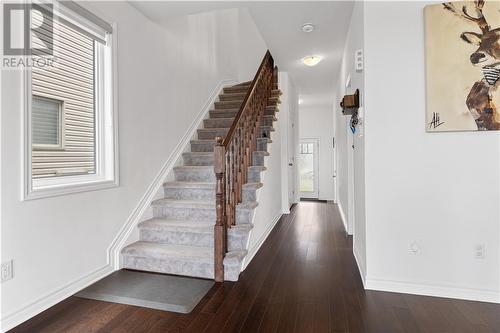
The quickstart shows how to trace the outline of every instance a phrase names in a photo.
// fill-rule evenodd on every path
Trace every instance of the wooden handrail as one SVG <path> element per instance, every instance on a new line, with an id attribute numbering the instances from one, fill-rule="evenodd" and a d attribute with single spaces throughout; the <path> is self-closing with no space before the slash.
<path id="1" fill-rule="evenodd" d="M 255 89 L 256 83 L 264 67 L 269 60 L 273 61 L 272 57 L 268 49 L 253 79 L 251 84 L 237 114 L 236 113 L 235 119 L 224 140 L 223 145 L 227 148 L 232 139 L 234 135 L 235 130 L 241 119 L 245 109 L 246 108 L 251 95 L 253 94 Z"/>
<path id="2" fill-rule="evenodd" d="M 268 101 L 272 94 L 273 89 L 277 89 L 277 69 L 274 65 L 274 61 L 269 51 L 267 51 L 256 73 L 234 120 L 225 138 L 217 137 L 214 152 L 214 159 L 215 163 L 214 170 L 216 177 L 216 223 L 214 229 L 214 275 L 216 283 L 224 281 L 224 268 L 223 263 L 227 248 L 227 229 L 236 224 L 236 205 L 242 202 L 242 185 L 248 181 L 248 168 L 252 165 L 253 153 L 257 147 L 257 140 L 261 134 L 261 123 Z"/>

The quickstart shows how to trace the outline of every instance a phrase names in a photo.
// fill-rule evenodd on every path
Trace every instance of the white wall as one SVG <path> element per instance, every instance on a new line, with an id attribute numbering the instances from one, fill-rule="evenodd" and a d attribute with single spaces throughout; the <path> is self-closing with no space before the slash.
<path id="1" fill-rule="evenodd" d="M 499 236 L 500 206 L 499 161 L 500 137 L 498 132 L 480 133 L 425 133 L 424 29 L 423 8 L 428 2 L 366 2 L 365 7 L 365 49 L 366 167 L 367 288 L 492 301 L 499 301 Z M 473 259 L 473 248 L 478 244 L 486 245 L 486 259 Z M 420 255 L 411 255 L 408 248 L 414 240 L 420 248 Z"/>
<path id="2" fill-rule="evenodd" d="M 322 108 L 299 106 L 299 139 L 314 138 L 319 138 L 320 143 L 319 156 L 319 173 L 318 177 L 319 185 L 319 200 L 335 200 L 334 179 L 333 148 L 332 142 L 334 133 L 333 118 L 333 114 L 331 108 L 326 107 Z"/>
<path id="3" fill-rule="evenodd" d="M 251 81 L 254 77 L 256 73 L 256 68 L 258 68 L 261 62 L 263 56 L 267 49 L 266 43 L 262 38 L 258 29 L 247 9 L 240 9 L 238 12 L 238 34 L 237 38 L 238 48 L 238 54 L 237 52 L 238 59 L 245 59 L 237 68 L 238 74 L 238 78 L 240 82 Z"/>
<path id="4" fill-rule="evenodd" d="M 339 104 L 341 99 L 345 93 L 353 94 L 356 89 L 360 90 L 361 104 L 363 108 L 363 99 L 365 92 L 363 71 L 355 71 L 354 60 L 355 51 L 363 48 L 363 16 L 364 2 L 355 2 L 346 40 L 338 84 L 337 97 L 334 104 L 336 139 L 336 152 L 338 197 L 337 202 L 344 218 L 345 229 L 353 233 L 354 251 L 363 279 L 366 274 L 365 270 L 366 264 L 365 211 L 365 164 L 364 160 L 365 149 L 364 125 L 360 115 L 361 122 L 355 134 L 353 134 L 349 127 L 350 116 L 343 116 Z M 350 77 L 350 87 L 346 88 L 347 77 Z M 353 154 L 349 161 L 349 153 Z M 360 113 L 364 113 L 362 107 Z M 352 144 L 355 147 L 353 151 Z"/>
<path id="5" fill-rule="evenodd" d="M 275 130 L 271 135 L 272 143 L 268 144 L 268 151 L 270 155 L 264 159 L 267 170 L 261 173 L 261 180 L 263 187 L 258 191 L 257 196 L 258 207 L 255 211 L 253 221 L 254 226 L 250 234 L 247 248 L 248 254 L 243 263 L 243 269 L 246 268 L 283 213 L 282 206 L 282 197 L 280 193 L 282 182 L 281 148 L 283 143 L 280 138 L 283 129 L 279 121 L 274 123 Z"/>
<path id="6" fill-rule="evenodd" d="M 20 202 L 22 169 L 21 160 L 22 115 L 20 73 L 15 71 L 2 71 L 1 154 L 2 165 L 1 176 L 2 218 L 1 261 L 14 259 L 14 279 L 2 284 L 2 330 L 15 325 L 66 297 L 111 271 L 107 250 L 120 229 L 204 104 L 212 91 L 224 79 L 237 79 L 241 73 L 240 68 L 255 72 L 265 50 L 260 36 L 246 33 L 246 42 L 255 46 L 254 52 L 245 58 L 233 57 L 240 53 L 237 34 L 232 38 L 225 38 L 244 23 L 238 20 L 239 12 L 235 10 L 190 16 L 180 20 L 169 29 L 164 29 L 148 20 L 126 2 L 96 2 L 83 4 L 104 19 L 118 24 L 118 94 L 120 169 L 120 187 L 112 189 Z"/>

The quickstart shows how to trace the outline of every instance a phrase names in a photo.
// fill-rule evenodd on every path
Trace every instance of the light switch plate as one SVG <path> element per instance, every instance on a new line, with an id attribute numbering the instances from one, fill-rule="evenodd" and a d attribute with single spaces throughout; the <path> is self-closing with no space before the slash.
<path id="1" fill-rule="evenodd" d="M 355 69 L 358 73 L 359 72 L 363 71 L 364 67 L 363 50 L 361 49 L 359 49 L 355 51 Z"/>
<path id="2" fill-rule="evenodd" d="M 13 278 L 13 260 L 11 260 L 1 264 L 1 283 L 5 282 Z"/>

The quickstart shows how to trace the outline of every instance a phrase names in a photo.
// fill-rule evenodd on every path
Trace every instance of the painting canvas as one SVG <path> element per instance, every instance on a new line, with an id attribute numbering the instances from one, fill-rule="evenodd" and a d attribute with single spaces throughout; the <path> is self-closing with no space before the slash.
<path id="1" fill-rule="evenodd" d="M 427 131 L 435 132 L 454 131 L 481 131 L 500 130 L 500 1 L 477 1 L 453 2 L 429 5 L 425 9 L 426 88 L 426 125 Z"/>

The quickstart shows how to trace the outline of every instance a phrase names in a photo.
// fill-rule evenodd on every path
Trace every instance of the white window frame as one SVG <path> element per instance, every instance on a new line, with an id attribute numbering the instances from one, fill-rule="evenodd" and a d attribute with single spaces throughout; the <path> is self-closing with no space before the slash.
<path id="1" fill-rule="evenodd" d="M 32 179 L 32 139 L 31 135 L 32 93 L 31 85 L 32 77 L 31 69 L 26 68 L 23 75 L 24 105 L 23 165 L 24 169 L 22 200 L 38 199 L 75 193 L 105 189 L 119 186 L 118 125 L 117 103 L 116 52 L 117 29 L 114 22 L 113 26 L 113 33 L 107 35 L 106 46 L 97 42 L 96 53 L 96 71 L 98 75 L 95 84 L 96 97 L 95 138 L 95 173 L 82 175 L 72 175 Z"/>

